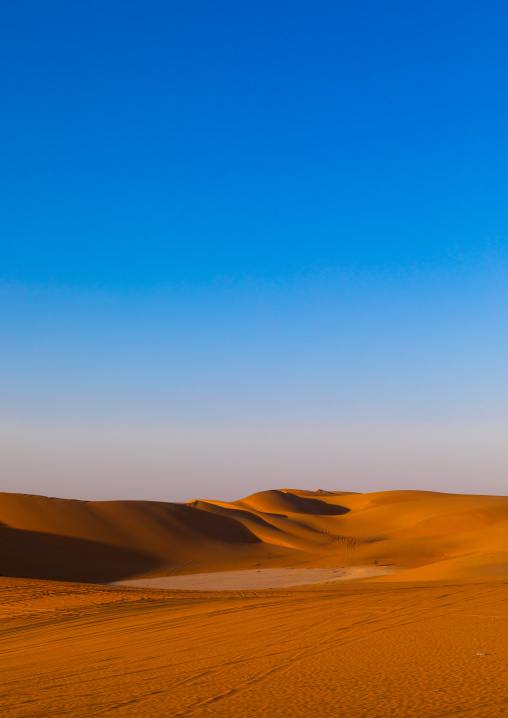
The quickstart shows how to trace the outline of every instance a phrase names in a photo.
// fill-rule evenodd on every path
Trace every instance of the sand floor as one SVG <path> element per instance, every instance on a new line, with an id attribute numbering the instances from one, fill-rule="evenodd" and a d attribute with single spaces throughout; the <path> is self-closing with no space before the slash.
<path id="1" fill-rule="evenodd" d="M 323 583 L 330 584 L 340 581 L 358 579 L 395 573 L 397 569 L 386 567 L 361 566 L 342 568 L 315 568 L 295 569 L 281 568 L 228 571 L 130 580 L 115 582 L 110 585 L 156 589 L 217 591 L 224 590 L 256 590 L 288 587 Z"/>
<path id="2" fill-rule="evenodd" d="M 0 664 L 2 668 L 0 696 L 1 718 L 322 718 L 508 718 L 508 582 L 479 583 L 399 584 L 353 581 L 311 585 L 267 591 L 192 592 L 50 582 L 0 577 Z"/>

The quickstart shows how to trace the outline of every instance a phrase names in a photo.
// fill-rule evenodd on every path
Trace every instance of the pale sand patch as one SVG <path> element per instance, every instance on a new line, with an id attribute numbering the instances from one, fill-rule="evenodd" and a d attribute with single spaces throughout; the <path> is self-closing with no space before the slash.
<path id="1" fill-rule="evenodd" d="M 395 573 L 397 569 L 384 567 L 364 566 L 356 566 L 344 568 L 315 568 L 299 569 L 279 568 L 229 571 L 150 578 L 143 578 L 114 582 L 109 585 L 157 589 L 172 589 L 214 591 L 223 590 L 257 590 L 275 588 L 282 588 L 302 585 L 322 583 L 331 584 L 340 581 L 358 579 Z"/>

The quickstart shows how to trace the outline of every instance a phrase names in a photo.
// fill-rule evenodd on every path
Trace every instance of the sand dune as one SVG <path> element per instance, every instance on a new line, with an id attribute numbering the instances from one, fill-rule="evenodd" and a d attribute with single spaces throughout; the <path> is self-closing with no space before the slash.
<path id="1" fill-rule="evenodd" d="M 87 502 L 16 494 L 0 494 L 0 538 L 4 549 L 0 557 L 0 573 L 7 576 L 92 582 L 111 582 L 138 578 L 273 568 L 329 568 L 377 565 L 408 570 L 393 576 L 378 577 L 383 582 L 456 579 L 495 579 L 508 574 L 508 497 L 459 495 L 421 491 L 392 491 L 362 494 L 333 491 L 282 490 L 263 491 L 231 503 L 201 499 L 184 504 L 136 501 Z"/>

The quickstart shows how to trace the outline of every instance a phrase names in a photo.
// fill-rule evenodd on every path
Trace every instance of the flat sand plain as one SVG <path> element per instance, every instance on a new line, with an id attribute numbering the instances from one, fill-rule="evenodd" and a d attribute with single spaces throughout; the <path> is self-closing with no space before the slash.
<path id="1" fill-rule="evenodd" d="M 121 581 L 114 584 L 129 587 L 136 587 L 148 589 L 169 589 L 219 591 L 224 590 L 250 590 L 282 588 L 320 583 L 332 584 L 338 581 L 355 580 L 392 574 L 399 571 L 391 568 L 368 566 L 360 566 L 344 568 L 324 569 L 320 568 L 292 569 L 279 568 L 275 569 L 257 569 L 182 575 Z"/>
<path id="2" fill-rule="evenodd" d="M 267 591 L 194 592 L 150 590 L 1 578 L 0 706 L 2 718 L 97 717 L 180 718 L 313 718 L 318 715 L 345 718 L 479 718 L 508 716 L 508 585 L 505 581 L 410 583 L 399 584 L 346 582 Z"/>

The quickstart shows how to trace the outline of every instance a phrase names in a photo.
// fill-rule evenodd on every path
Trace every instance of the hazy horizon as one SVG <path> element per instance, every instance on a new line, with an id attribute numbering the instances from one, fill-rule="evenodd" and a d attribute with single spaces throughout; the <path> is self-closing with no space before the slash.
<path id="1" fill-rule="evenodd" d="M 2 490 L 84 500 L 116 500 L 128 499 L 179 502 L 201 499 L 232 501 L 262 490 L 287 488 L 353 491 L 362 493 L 406 489 L 488 495 L 505 495 L 508 461 L 503 442 L 508 424 L 409 424 L 303 427 L 288 427 L 281 429 L 225 427 L 221 429 L 114 425 L 55 425 L 42 427 L 21 423 L 2 426 L 0 449 L 3 457 L 4 475 Z"/>

